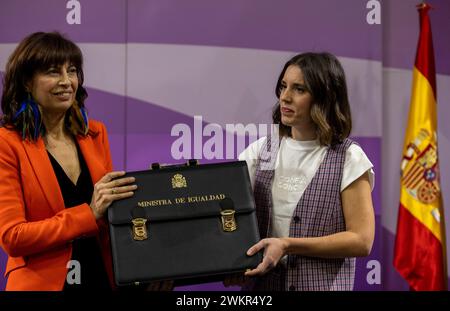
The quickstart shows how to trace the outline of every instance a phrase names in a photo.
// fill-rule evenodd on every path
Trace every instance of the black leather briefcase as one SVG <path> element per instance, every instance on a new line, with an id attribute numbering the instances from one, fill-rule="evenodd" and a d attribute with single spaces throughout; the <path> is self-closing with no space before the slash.
<path id="1" fill-rule="evenodd" d="M 126 176 L 135 176 L 138 187 L 133 197 L 114 202 L 108 210 L 108 217 L 115 279 L 117 285 L 144 283 L 159 280 L 175 280 L 175 285 L 199 283 L 218 280 L 229 274 L 243 272 L 247 269 L 256 267 L 262 261 L 262 255 L 246 256 L 246 250 L 260 240 L 255 211 L 255 205 L 248 173 L 246 162 L 242 161 L 213 164 L 197 165 L 190 161 L 190 165 L 163 167 L 152 165 L 153 169 L 144 171 L 130 172 Z"/>

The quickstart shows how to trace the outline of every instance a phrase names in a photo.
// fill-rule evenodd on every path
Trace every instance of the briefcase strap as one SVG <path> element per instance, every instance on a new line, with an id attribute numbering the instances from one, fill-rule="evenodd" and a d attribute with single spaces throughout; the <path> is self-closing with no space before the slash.
<path id="1" fill-rule="evenodd" d="M 139 241 L 147 240 L 148 236 L 147 223 L 149 219 L 146 215 L 145 210 L 139 207 L 135 207 L 132 211 L 132 231 L 134 240 Z M 220 201 L 221 212 L 220 210 L 222 224 L 222 228 L 224 232 L 232 232 L 237 230 L 237 224 L 235 216 L 235 211 L 233 199 L 226 198 Z"/>

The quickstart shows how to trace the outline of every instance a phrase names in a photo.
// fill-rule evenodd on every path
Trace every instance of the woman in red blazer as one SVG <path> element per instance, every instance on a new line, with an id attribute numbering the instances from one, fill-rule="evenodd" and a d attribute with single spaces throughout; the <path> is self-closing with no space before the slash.
<path id="1" fill-rule="evenodd" d="M 87 93 L 83 86 L 82 55 L 80 49 L 73 43 L 57 33 L 45 33 L 39 32 L 26 37 L 18 46 L 7 62 L 1 105 L 3 113 L 0 133 L 0 245 L 9 256 L 5 274 L 8 278 L 6 290 L 31 290 L 110 289 L 113 285 L 107 226 L 104 216 L 107 208 L 113 201 L 132 196 L 136 186 L 133 178 L 122 177 L 126 172 L 113 172 L 106 129 L 102 123 L 88 120 L 84 105 Z"/>

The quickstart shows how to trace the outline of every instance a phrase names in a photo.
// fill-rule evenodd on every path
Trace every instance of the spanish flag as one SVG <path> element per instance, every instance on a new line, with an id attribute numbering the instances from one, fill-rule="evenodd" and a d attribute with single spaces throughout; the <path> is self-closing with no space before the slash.
<path id="1" fill-rule="evenodd" d="M 420 33 L 413 73 L 413 81 L 407 129 L 406 129 L 401 166 L 401 183 L 400 199 L 394 255 L 394 266 L 402 276 L 409 284 L 411 290 L 445 290 L 447 286 L 444 217 L 440 185 L 439 182 L 439 169 L 437 141 L 436 85 L 434 55 L 430 20 L 428 14 L 431 7 L 427 4 L 423 3 L 418 6 L 420 21 Z"/>

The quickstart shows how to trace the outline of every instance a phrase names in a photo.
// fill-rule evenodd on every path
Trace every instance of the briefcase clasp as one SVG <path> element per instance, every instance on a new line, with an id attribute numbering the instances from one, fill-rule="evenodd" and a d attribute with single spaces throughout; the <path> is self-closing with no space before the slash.
<path id="1" fill-rule="evenodd" d="M 228 232 L 232 232 L 236 230 L 237 228 L 237 226 L 234 215 L 235 215 L 235 210 L 227 209 L 226 210 L 222 210 L 221 213 L 222 223 L 223 231 Z"/>
<path id="2" fill-rule="evenodd" d="M 145 240 L 148 238 L 146 225 L 147 219 L 143 218 L 134 218 L 133 220 L 132 218 L 133 228 L 133 239 L 139 241 Z"/>

